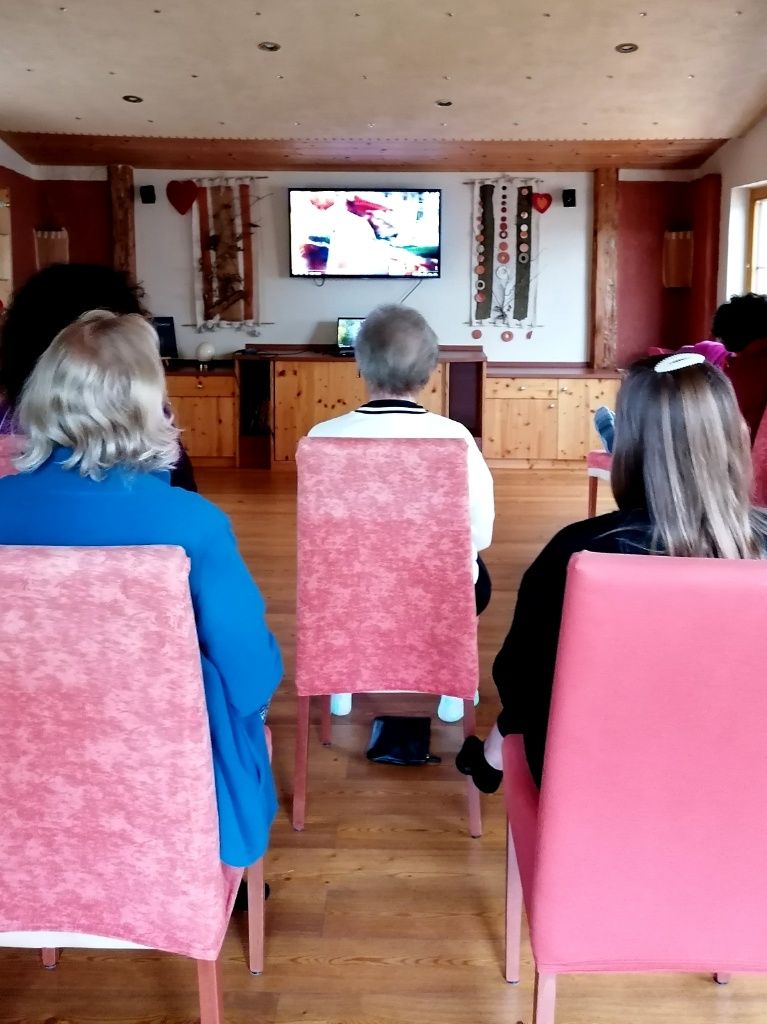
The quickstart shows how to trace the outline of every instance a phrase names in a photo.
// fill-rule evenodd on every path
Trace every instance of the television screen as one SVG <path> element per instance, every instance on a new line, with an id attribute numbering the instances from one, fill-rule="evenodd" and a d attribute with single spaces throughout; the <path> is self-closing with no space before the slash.
<path id="1" fill-rule="evenodd" d="M 440 190 L 326 190 L 290 189 L 289 194 L 291 276 L 364 277 L 403 278 L 440 276 Z"/>

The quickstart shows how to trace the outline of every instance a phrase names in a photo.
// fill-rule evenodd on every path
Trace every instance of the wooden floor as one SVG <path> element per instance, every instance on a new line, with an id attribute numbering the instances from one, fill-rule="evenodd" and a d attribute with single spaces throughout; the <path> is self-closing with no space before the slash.
<path id="1" fill-rule="evenodd" d="M 200 474 L 204 492 L 230 513 L 244 554 L 267 599 L 270 620 L 284 651 L 288 675 L 269 716 L 275 740 L 275 774 L 283 803 L 266 863 L 273 894 L 267 906 L 266 974 L 252 978 L 244 965 L 242 920 L 234 920 L 223 953 L 227 1024 L 512 1024 L 531 1021 L 532 977 L 528 947 L 523 954 L 522 984 L 512 988 L 503 981 L 504 821 L 500 796 L 483 798 L 485 834 L 479 841 L 467 837 L 462 783 L 451 762 L 460 742 L 460 725 L 434 724 L 432 746 L 444 764 L 408 770 L 367 764 L 363 756 L 371 717 L 380 710 L 434 710 L 434 701 L 416 697 L 359 698 L 351 719 L 335 721 L 334 747 L 324 750 L 312 736 L 307 829 L 294 834 L 287 821 L 292 772 L 295 480 L 289 473 L 209 471 Z M 151 953 L 66 951 L 56 972 L 41 970 L 34 951 L 0 951 L 0 1023 L 5 1024 L 187 1024 L 197 1019 L 195 966 L 180 958 Z M 570 1024 L 762 1023 L 767 1016 L 767 980 L 737 977 L 722 989 L 705 976 L 571 976 L 559 984 L 558 1022 Z M 508 625 L 521 572 L 554 529 L 585 514 L 586 488 L 582 473 L 504 471 L 496 473 L 497 517 L 495 541 L 487 559 L 494 583 L 494 599 L 481 621 L 482 691 L 479 719 L 483 728 L 493 720 L 497 704 L 488 668 Z"/>

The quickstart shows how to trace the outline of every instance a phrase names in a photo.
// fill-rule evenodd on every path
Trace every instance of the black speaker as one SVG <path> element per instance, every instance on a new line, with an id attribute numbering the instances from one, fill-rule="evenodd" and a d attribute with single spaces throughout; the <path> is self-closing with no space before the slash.
<path id="1" fill-rule="evenodd" d="M 155 204 L 156 200 L 156 196 L 155 187 L 150 185 L 139 186 L 139 193 L 141 202 L 148 205 Z"/>
<path id="2" fill-rule="evenodd" d="M 563 207 L 576 207 L 576 193 L 575 189 L 564 189 L 562 192 L 562 203 Z"/>

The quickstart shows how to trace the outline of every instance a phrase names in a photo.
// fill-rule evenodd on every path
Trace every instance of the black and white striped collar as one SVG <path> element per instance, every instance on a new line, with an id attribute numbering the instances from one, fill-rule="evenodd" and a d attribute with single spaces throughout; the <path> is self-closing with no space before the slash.
<path id="1" fill-rule="evenodd" d="M 370 401 L 357 408 L 358 413 L 370 415 L 376 415 L 392 413 L 419 414 L 424 414 L 428 411 L 419 404 L 408 400 L 391 398 L 393 399 L 379 399 Z"/>

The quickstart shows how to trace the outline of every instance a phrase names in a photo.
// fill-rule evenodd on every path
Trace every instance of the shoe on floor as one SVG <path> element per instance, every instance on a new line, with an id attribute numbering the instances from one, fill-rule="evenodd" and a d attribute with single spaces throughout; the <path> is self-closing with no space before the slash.
<path id="1" fill-rule="evenodd" d="M 486 794 L 495 793 L 500 786 L 503 778 L 503 772 L 493 767 L 486 761 L 484 753 L 484 743 L 476 736 L 471 736 L 466 738 L 462 747 L 456 756 L 455 764 L 458 770 L 463 774 L 471 777 L 477 789 Z"/>
<path id="2" fill-rule="evenodd" d="M 450 696 L 441 696 L 437 711 L 439 719 L 447 723 L 454 723 L 462 720 L 464 713 L 464 702 L 462 699 Z M 477 690 L 474 697 L 474 706 L 477 706 L 479 702 L 479 694 Z"/>

